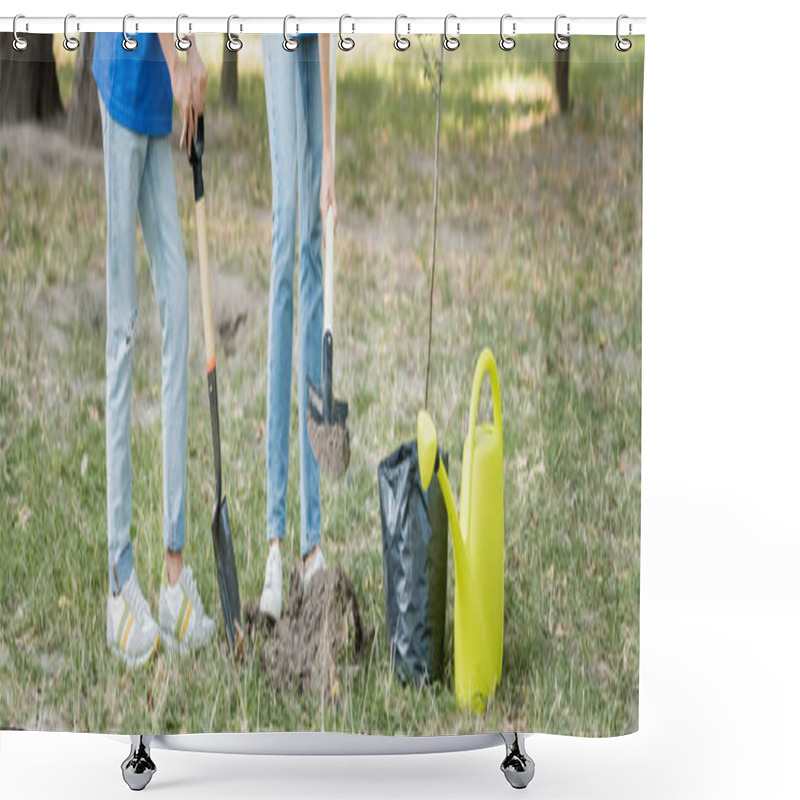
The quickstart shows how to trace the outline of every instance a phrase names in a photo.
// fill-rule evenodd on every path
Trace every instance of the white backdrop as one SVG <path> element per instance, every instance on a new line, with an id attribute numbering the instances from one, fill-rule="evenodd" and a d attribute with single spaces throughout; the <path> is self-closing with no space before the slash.
<path id="1" fill-rule="evenodd" d="M 796 515 L 800 430 L 798 407 L 800 259 L 793 235 L 798 225 L 797 72 L 790 32 L 800 29 L 797 8 L 716 3 L 699 15 L 690 2 L 648 3 L 570 2 L 569 7 L 511 1 L 501 8 L 473 0 L 412 2 L 391 6 L 353 0 L 342 6 L 299 0 L 267 7 L 252 0 L 227 5 L 218 0 L 82 0 L 21 0 L 3 13 L 41 15 L 135 13 L 139 15 L 340 15 L 538 15 L 613 16 L 624 13 L 647 16 L 644 139 L 644 289 L 640 733 L 619 739 L 598 741 L 540 736 L 528 741 L 538 769 L 528 794 L 540 798 L 798 797 L 797 779 L 790 769 L 798 751 L 800 594 L 795 576 L 800 562 L 800 525 Z M 168 798 L 263 797 L 501 797 L 510 792 L 498 769 L 502 752 L 498 749 L 478 753 L 394 758 L 308 759 L 218 756 L 155 752 L 159 772 L 146 792 Z M 118 769 L 127 747 L 99 735 L 0 733 L 0 784 L 3 798 L 128 796 Z"/>

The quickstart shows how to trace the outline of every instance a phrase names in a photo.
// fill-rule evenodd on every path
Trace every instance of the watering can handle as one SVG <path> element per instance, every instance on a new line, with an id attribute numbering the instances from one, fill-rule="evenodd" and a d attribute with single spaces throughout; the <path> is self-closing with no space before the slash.
<path id="1" fill-rule="evenodd" d="M 496 363 L 491 350 L 485 348 L 481 353 L 476 367 L 473 384 L 469 424 L 468 442 L 474 441 L 480 395 L 484 376 L 488 372 L 491 386 L 493 406 L 494 426 L 502 439 L 502 421 L 500 389 Z"/>

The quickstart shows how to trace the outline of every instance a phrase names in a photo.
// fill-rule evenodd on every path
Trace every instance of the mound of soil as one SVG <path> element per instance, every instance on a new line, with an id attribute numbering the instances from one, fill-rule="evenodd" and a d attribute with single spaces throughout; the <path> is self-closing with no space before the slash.
<path id="1" fill-rule="evenodd" d="M 259 612 L 257 600 L 244 606 L 244 619 L 250 640 L 254 642 L 256 631 L 265 636 L 261 660 L 266 680 L 277 689 L 294 689 L 301 693 L 318 692 L 335 701 L 338 697 L 341 673 L 357 663 L 364 646 L 365 638 L 359 607 L 352 582 L 339 566 L 317 574 L 304 591 L 299 571 L 293 571 L 290 577 L 288 596 L 281 619 L 275 624 Z"/>

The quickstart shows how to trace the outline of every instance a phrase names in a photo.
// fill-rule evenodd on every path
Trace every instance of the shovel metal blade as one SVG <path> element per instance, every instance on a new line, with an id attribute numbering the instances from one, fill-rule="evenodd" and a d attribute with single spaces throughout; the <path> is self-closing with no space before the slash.
<path id="1" fill-rule="evenodd" d="M 229 644 L 234 652 L 241 653 L 244 637 L 241 621 L 241 610 L 238 579 L 230 525 L 225 497 L 218 508 L 215 508 L 212 523 L 212 535 L 221 603 L 225 628 Z"/>
<path id="2" fill-rule="evenodd" d="M 348 403 L 334 400 L 326 418 L 323 396 L 311 380 L 307 377 L 306 421 L 311 447 L 321 471 L 329 478 L 335 480 L 340 479 L 349 466 L 350 456 L 350 448 L 349 431 L 347 427 Z"/>

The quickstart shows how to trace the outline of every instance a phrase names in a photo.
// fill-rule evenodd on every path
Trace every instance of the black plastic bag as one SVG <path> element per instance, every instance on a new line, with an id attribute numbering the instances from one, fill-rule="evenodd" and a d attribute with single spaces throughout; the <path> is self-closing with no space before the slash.
<path id="1" fill-rule="evenodd" d="M 403 683 L 440 680 L 443 674 L 448 552 L 448 522 L 446 508 L 438 481 L 432 481 L 426 494 L 420 484 L 417 442 L 403 444 L 379 464 L 378 475 L 381 514 L 387 634 L 396 677 Z M 447 464 L 447 455 L 443 454 L 445 468 Z"/>

